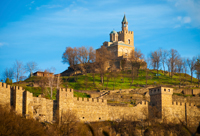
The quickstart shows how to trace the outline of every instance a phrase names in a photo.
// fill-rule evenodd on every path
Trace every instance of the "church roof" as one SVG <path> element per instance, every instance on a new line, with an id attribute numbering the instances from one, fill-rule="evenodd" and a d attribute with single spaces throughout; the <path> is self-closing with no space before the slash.
<path id="1" fill-rule="evenodd" d="M 127 23 L 128 22 L 126 18 L 125 13 L 122 21 L 122 23 Z"/>
<path id="2" fill-rule="evenodd" d="M 114 34 L 112 33 L 116 34 L 118 33 L 114 30 L 113 31 L 112 30 L 110 34 Z"/>

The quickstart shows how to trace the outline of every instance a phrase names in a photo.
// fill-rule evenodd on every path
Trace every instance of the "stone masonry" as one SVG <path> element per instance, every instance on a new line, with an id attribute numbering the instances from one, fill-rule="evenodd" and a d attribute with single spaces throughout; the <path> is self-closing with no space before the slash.
<path id="1" fill-rule="evenodd" d="M 57 119 L 62 119 L 62 116 L 68 111 L 73 111 L 79 119 L 81 121 L 87 121 L 91 122 L 95 121 L 118 120 L 125 118 L 135 120 L 139 120 L 149 118 L 159 118 L 163 120 L 163 121 L 167 120 L 167 122 L 179 122 L 181 121 L 191 125 L 196 125 L 200 120 L 200 112 L 196 106 L 192 103 L 188 103 L 172 102 L 173 88 L 159 87 L 149 89 L 150 99 L 150 105 L 147 101 L 143 101 L 134 107 L 130 107 L 112 106 L 107 105 L 107 100 L 103 99 L 87 98 L 80 98 L 74 97 L 73 93 L 73 89 L 59 89 L 57 92 L 57 100 L 50 100 L 45 98 L 37 97 L 33 97 L 33 94 L 29 92 L 22 89 L 23 88 L 18 86 L 12 87 L 9 85 L 0 82 L 0 104 L 8 107 L 12 107 L 16 112 L 18 114 L 23 116 L 27 118 L 33 118 L 40 121 L 44 121 L 52 123 Z M 154 117 L 155 109 L 157 113 Z"/>

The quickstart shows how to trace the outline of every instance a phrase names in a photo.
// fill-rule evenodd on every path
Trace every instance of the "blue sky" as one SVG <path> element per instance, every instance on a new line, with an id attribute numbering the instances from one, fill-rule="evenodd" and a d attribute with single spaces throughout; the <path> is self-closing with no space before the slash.
<path id="1" fill-rule="evenodd" d="M 45 0 L 22 0 L 18 1 L 14 0 L 0 0 L 0 73 L 2 73 L 5 69 L 13 66 L 15 60 L 22 61 L 24 64 L 30 61 L 34 61 L 37 63 L 40 70 L 44 70 L 48 68 L 55 67 L 56 71 L 55 73 L 59 73 L 67 69 L 68 65 L 62 63 L 62 55 L 66 48 L 69 47 L 91 46 L 96 49 L 100 47 L 104 41 L 109 41 L 109 34 L 114 28 L 117 32 L 121 30 L 121 21 L 125 12 L 129 25 L 129 30 L 134 31 L 134 40 L 135 47 L 141 50 L 146 57 L 150 52 L 160 48 L 169 50 L 172 48 L 178 50 L 182 57 L 191 57 L 200 54 L 200 0 L 125 0 Z"/>

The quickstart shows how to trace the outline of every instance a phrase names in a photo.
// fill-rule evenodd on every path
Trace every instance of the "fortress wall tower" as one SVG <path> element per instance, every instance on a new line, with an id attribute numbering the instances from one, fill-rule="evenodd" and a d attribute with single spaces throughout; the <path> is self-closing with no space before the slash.
<path id="1" fill-rule="evenodd" d="M 23 87 L 14 86 L 13 88 L 12 86 L 11 92 L 12 90 L 11 95 L 11 99 L 13 99 L 13 103 L 11 104 L 14 104 L 10 106 L 13 106 L 14 110 L 18 113 L 16 114 L 23 115 L 23 92 L 26 91 L 21 88 Z"/>
<path id="2" fill-rule="evenodd" d="M 149 109 L 152 110 L 148 112 L 152 114 L 150 114 L 150 117 L 155 117 L 163 119 L 165 115 L 163 114 L 167 114 L 167 113 L 166 109 L 171 108 L 172 104 L 172 98 L 173 90 L 172 88 L 164 87 L 160 87 L 162 86 L 154 88 L 149 89 L 150 101 L 150 105 L 151 103 L 152 108 Z"/>
<path id="3" fill-rule="evenodd" d="M 10 93 L 11 95 L 10 85 L 8 85 L 5 83 L 0 82 L 0 97 L 1 95 L 0 104 L 2 105 L 6 105 L 10 106 L 11 100 Z"/>
<path id="4" fill-rule="evenodd" d="M 72 110 L 74 106 L 73 99 L 73 89 L 62 89 L 60 88 L 57 92 L 57 109 L 58 119 L 59 121 L 63 118 L 61 118 L 63 113 L 64 115 L 67 110 Z"/>
<path id="5" fill-rule="evenodd" d="M 23 115 L 25 115 L 25 117 L 30 118 L 34 117 L 33 116 L 33 94 L 27 91 L 24 91 L 23 94 L 23 99 L 24 97 L 23 102 Z"/>
<path id="6" fill-rule="evenodd" d="M 200 110 L 192 103 L 184 103 L 173 101 L 172 103 L 172 100 L 173 88 L 163 87 L 155 87 L 157 88 L 153 88 L 149 89 L 150 99 L 150 104 L 151 106 L 149 108 L 149 117 L 153 117 L 153 118 L 157 117 L 163 120 L 163 121 L 175 123 L 180 123 L 180 121 L 186 123 L 187 126 L 191 126 L 190 125 L 194 126 L 196 125 L 197 127 L 200 120 Z M 156 115 L 155 112 L 157 112 L 157 116 L 154 115 Z M 158 111 L 158 112 L 156 111 L 157 109 Z"/>

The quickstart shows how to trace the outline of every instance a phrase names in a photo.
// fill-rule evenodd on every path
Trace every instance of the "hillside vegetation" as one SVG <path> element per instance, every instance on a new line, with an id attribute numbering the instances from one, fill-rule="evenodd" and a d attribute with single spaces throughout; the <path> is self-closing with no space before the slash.
<path id="1" fill-rule="evenodd" d="M 194 88 L 198 87 L 198 80 L 195 78 L 193 78 L 193 83 L 191 83 L 191 78 L 192 77 L 187 74 L 186 75 L 182 73 L 181 74 L 175 73 L 172 79 L 166 71 L 165 75 L 164 72 L 160 70 L 158 73 L 159 76 L 155 76 L 157 75 L 157 71 L 155 70 L 149 70 L 148 75 L 147 77 L 145 70 L 139 70 L 139 75 L 134 77 L 133 84 L 131 85 L 132 80 L 130 74 L 131 76 L 131 71 L 128 71 L 117 73 L 116 72 L 114 77 L 111 73 L 106 73 L 104 77 L 104 84 L 101 83 L 100 75 L 98 74 L 95 75 L 95 85 L 93 82 L 93 78 L 91 74 L 77 76 L 77 80 L 75 81 L 74 82 L 74 77 L 63 77 L 63 86 L 67 87 L 68 86 L 71 88 L 78 90 L 105 90 L 103 89 L 110 90 L 125 89 L 136 88 L 140 88 L 145 86 L 145 85 L 156 85 L 154 86 L 162 85 L 166 85 L 174 87 L 179 87 L 179 83 L 182 87 L 187 88 Z M 146 76 L 147 78 L 147 84 L 146 83 Z"/>
<path id="2" fill-rule="evenodd" d="M 158 77 L 157 75 L 157 71 L 155 70 L 149 70 L 148 75 L 147 77 L 146 75 L 146 71 L 144 70 L 140 70 L 138 76 L 136 74 L 134 77 L 133 83 L 131 84 L 132 80 L 130 72 L 132 71 L 118 72 L 114 73 L 114 77 L 112 73 L 106 73 L 104 77 L 104 84 L 101 83 L 101 79 L 99 74 L 95 74 L 94 79 L 93 81 L 93 77 L 92 74 L 88 73 L 87 75 L 78 75 L 76 76 L 76 80 L 74 80 L 74 76 L 67 76 L 61 77 L 62 82 L 60 86 L 60 87 L 67 88 L 72 88 L 75 90 L 86 90 L 90 91 L 105 90 L 109 90 L 128 89 L 141 88 L 147 86 L 157 86 L 161 85 L 166 86 L 170 86 L 175 88 L 179 88 L 179 87 L 189 89 L 193 89 L 198 87 L 198 80 L 195 78 L 193 78 L 193 83 L 191 83 L 191 77 L 190 75 L 181 73 L 182 74 L 175 73 L 172 79 L 167 71 L 164 75 L 164 71 L 158 71 Z M 35 96 L 37 96 L 44 93 L 46 98 L 50 98 L 50 88 L 46 86 L 45 90 L 38 86 L 39 87 L 32 87 L 37 85 L 43 78 L 44 77 L 35 77 L 35 76 L 14 84 L 15 85 L 21 86 L 26 90 L 30 92 Z M 90 97 L 90 96 L 84 93 L 82 93 L 74 91 L 74 96 L 77 97 Z M 54 87 L 53 90 L 53 99 L 56 99 L 56 87 Z"/>

